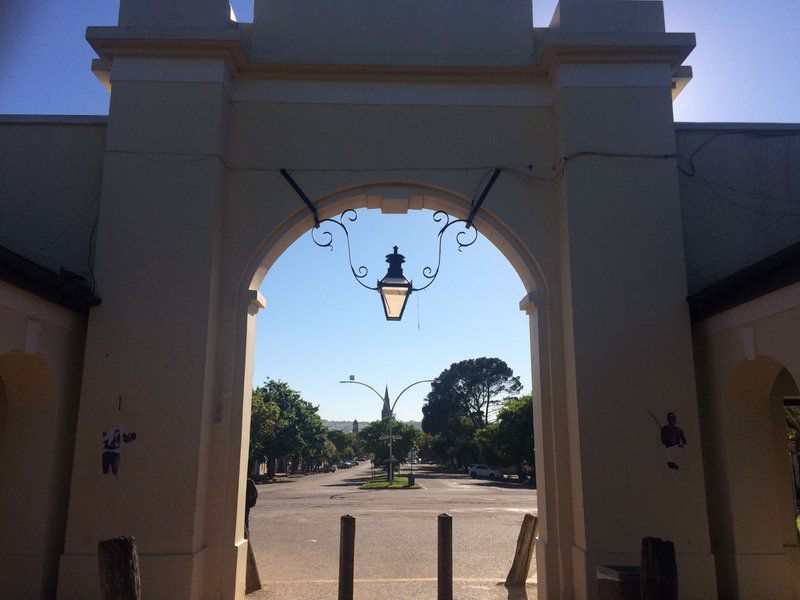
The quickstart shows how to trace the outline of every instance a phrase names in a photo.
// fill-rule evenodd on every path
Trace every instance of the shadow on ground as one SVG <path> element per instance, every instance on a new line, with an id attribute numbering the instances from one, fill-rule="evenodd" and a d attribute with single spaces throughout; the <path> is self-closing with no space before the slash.
<path id="1" fill-rule="evenodd" d="M 440 468 L 425 468 L 419 471 L 415 471 L 416 478 L 419 480 L 432 479 L 444 479 L 455 480 L 460 483 L 474 485 L 484 487 L 490 487 L 516 489 L 531 489 L 535 490 L 536 488 L 526 483 L 522 483 L 517 480 L 512 480 L 504 479 L 500 480 L 496 479 L 474 479 L 464 473 L 453 473 Z"/>

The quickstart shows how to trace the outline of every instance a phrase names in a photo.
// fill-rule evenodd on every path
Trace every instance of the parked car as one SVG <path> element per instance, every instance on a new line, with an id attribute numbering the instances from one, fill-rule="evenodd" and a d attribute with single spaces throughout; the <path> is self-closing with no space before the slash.
<path id="1" fill-rule="evenodd" d="M 502 475 L 501 471 L 497 469 L 487 465 L 475 464 L 470 467 L 469 472 L 470 475 L 473 479 L 478 478 L 501 479 Z"/>

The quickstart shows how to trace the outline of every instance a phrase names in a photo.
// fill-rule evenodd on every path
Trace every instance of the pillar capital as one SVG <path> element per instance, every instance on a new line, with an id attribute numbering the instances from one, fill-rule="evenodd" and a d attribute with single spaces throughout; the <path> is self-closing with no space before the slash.
<path id="1" fill-rule="evenodd" d="M 262 294 L 257 290 L 249 290 L 249 289 L 242 292 L 240 296 L 240 305 L 246 306 L 255 312 L 265 308 L 266 306 L 266 301 Z"/>
<path id="2" fill-rule="evenodd" d="M 567 32 L 600 33 L 663 33 L 665 29 L 663 3 L 646 0 L 560 0 L 555 10 L 549 28 Z"/>
<path id="3" fill-rule="evenodd" d="M 218 27 L 228 25 L 231 19 L 232 11 L 228 0 L 171 0 L 167 2 L 160 0 L 121 0 L 120 5 L 118 23 L 120 27 L 172 27 L 201 28 Z"/>
<path id="4" fill-rule="evenodd" d="M 546 295 L 543 291 L 533 291 L 525 295 L 519 302 L 519 309 L 529 315 L 533 314 L 537 310 L 542 309 L 551 305 L 551 303 L 547 300 Z"/>

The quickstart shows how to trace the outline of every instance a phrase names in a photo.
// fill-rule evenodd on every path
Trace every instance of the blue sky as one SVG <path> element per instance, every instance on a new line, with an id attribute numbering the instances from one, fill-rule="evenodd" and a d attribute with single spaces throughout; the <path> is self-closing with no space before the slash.
<path id="1" fill-rule="evenodd" d="M 386 323 L 376 294 L 360 288 L 350 275 L 340 238 L 333 252 L 319 249 L 305 235 L 289 248 L 270 271 L 262 289 L 268 303 L 258 320 L 255 373 L 256 383 L 267 377 L 282 378 L 319 406 L 323 418 L 369 420 L 379 416 L 380 402 L 367 389 L 337 384 L 351 374 L 378 388 L 387 383 L 394 394 L 414 380 L 434 377 L 443 369 L 459 359 L 486 355 L 503 357 L 521 377 L 527 390 L 530 384 L 527 319 L 516 307 L 525 290 L 508 262 L 483 238 L 460 254 L 453 243 L 445 243 L 444 265 L 438 281 L 426 291 L 412 296 L 402 323 Z M 695 31 L 698 45 L 687 62 L 694 67 L 695 77 L 674 105 L 676 121 L 800 122 L 800 3 L 796 0 L 664 0 L 668 31 Z M 93 54 L 83 37 L 87 25 L 115 25 L 118 0 L 0 0 L 0 114 L 105 114 L 108 110 L 108 95 L 88 68 Z M 408 257 L 406 275 L 419 283 L 421 268 L 435 260 L 435 226 L 428 211 L 397 217 L 360 211 L 359 221 L 352 225 L 355 261 L 368 267 L 373 280 L 385 274 L 384 256 L 395 242 Z M 418 386 L 398 403 L 398 417 L 418 420 L 426 386 Z M 535 25 L 548 25 L 556 0 L 534 1 Z M 237 0 L 232 3 L 240 21 L 252 20 L 253 0 Z"/>

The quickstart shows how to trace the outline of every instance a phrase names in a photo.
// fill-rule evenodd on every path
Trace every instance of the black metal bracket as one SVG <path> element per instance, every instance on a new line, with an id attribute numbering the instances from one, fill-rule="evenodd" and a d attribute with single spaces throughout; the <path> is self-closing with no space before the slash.
<path id="1" fill-rule="evenodd" d="M 349 233 L 346 222 L 355 222 L 358 216 L 354 209 L 347 209 L 337 218 L 327 218 L 320 221 L 316 206 L 305 194 L 286 169 L 280 169 L 280 173 L 289 184 L 311 212 L 314 219 L 314 226 L 311 231 L 312 241 L 319 247 L 333 249 L 333 234 L 327 229 L 327 224 L 334 224 L 343 231 L 346 239 L 349 264 L 354 277 L 359 284 L 371 291 L 379 288 L 366 285 L 363 280 L 368 276 L 368 269 L 363 265 L 356 268 L 353 264 Z M 474 218 L 478 212 L 501 172 L 503 168 L 495 168 L 490 178 L 478 198 L 473 204 L 466 219 L 453 219 L 443 211 L 436 211 L 433 216 L 433 220 L 437 223 L 444 223 L 437 235 L 439 239 L 437 262 L 435 267 L 427 266 L 422 270 L 423 277 L 429 281 L 420 287 L 412 287 L 410 291 L 422 291 L 431 285 L 437 276 L 441 265 L 442 247 L 445 232 L 452 226 L 458 224 L 462 225 L 465 230 L 456 234 L 455 238 L 459 251 L 475 243 L 479 234 L 473 223 Z M 466 241 L 462 238 L 468 229 L 472 229 L 472 238 Z M 319 239 L 315 233 L 318 229 L 321 233 Z M 320 229 L 321 224 L 326 224 L 325 228 Z"/>
<path id="2" fill-rule="evenodd" d="M 502 169 L 498 167 L 494 171 L 490 179 L 483 190 L 477 201 L 474 203 L 466 220 L 466 228 L 468 229 L 473 226 L 473 220 L 489 192 L 492 188 L 495 182 L 501 173 Z"/>
<path id="3" fill-rule="evenodd" d="M 314 220 L 314 227 L 319 229 L 320 223 L 317 208 L 313 203 L 306 195 L 290 175 L 287 170 L 282 168 L 280 169 L 280 173 L 286 180 L 301 199 L 306 205 L 311 212 Z"/>

